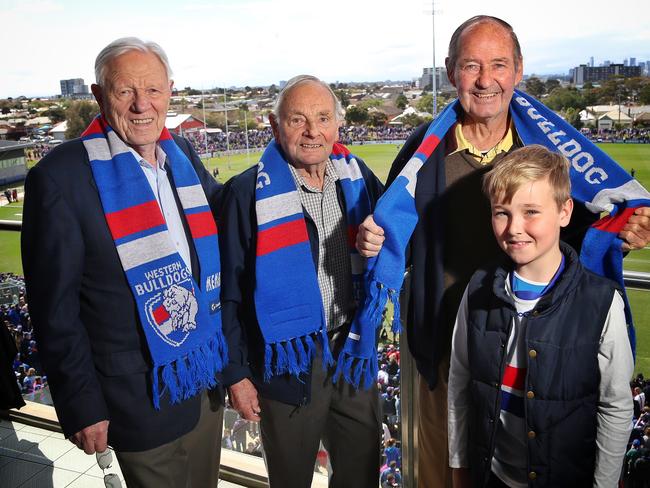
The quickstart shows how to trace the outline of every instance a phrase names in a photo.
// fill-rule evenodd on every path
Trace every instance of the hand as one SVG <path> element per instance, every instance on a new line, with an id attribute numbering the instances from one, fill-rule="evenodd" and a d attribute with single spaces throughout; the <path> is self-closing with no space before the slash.
<path id="1" fill-rule="evenodd" d="M 650 207 L 639 207 L 629 218 L 626 224 L 617 236 L 624 241 L 622 247 L 623 251 L 626 251 L 642 249 L 647 246 L 650 239 Z"/>
<path id="2" fill-rule="evenodd" d="M 255 387 L 249 379 L 246 378 L 232 385 L 228 389 L 229 398 L 231 406 L 238 412 L 243 419 L 251 421 L 259 421 L 261 409 L 259 405 L 257 391 Z"/>
<path id="3" fill-rule="evenodd" d="M 384 230 L 375 223 L 372 215 L 369 215 L 359 226 L 356 241 L 356 247 L 360 254 L 365 257 L 373 257 L 377 255 L 381 249 L 385 239 L 384 234 Z"/>
<path id="4" fill-rule="evenodd" d="M 70 441 L 87 454 L 93 454 L 96 452 L 104 452 L 107 448 L 107 434 L 109 423 L 107 419 L 86 427 L 69 438 Z"/>
<path id="5" fill-rule="evenodd" d="M 470 474 L 468 468 L 452 468 L 452 484 L 453 488 L 471 488 L 471 479 Z"/>

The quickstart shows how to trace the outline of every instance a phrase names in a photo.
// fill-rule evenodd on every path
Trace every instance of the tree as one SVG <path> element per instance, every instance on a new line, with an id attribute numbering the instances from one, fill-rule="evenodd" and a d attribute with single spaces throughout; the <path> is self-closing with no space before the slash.
<path id="1" fill-rule="evenodd" d="M 650 83 L 648 83 L 641 88 L 639 92 L 639 100 L 641 104 L 645 105 L 650 104 Z"/>
<path id="2" fill-rule="evenodd" d="M 535 77 L 531 77 L 525 82 L 526 90 L 529 94 L 537 98 L 538 98 L 545 93 L 545 85 L 539 78 Z"/>
<path id="3" fill-rule="evenodd" d="M 433 95 L 429 93 L 430 94 L 423 95 L 416 103 L 416 107 L 418 111 L 422 112 L 426 112 L 432 114 L 433 112 Z"/>
<path id="4" fill-rule="evenodd" d="M 550 94 L 553 90 L 561 86 L 559 80 L 555 79 L 550 79 L 549 77 L 545 83 L 545 92 Z"/>
<path id="5" fill-rule="evenodd" d="M 580 110 L 586 107 L 580 93 L 574 88 L 555 88 L 548 96 L 545 100 L 546 105 L 553 110 L 559 111 L 571 108 Z"/>
<path id="6" fill-rule="evenodd" d="M 406 96 L 404 94 L 400 94 L 396 99 L 396 107 L 402 110 L 406 108 L 408 104 L 408 100 Z"/>
<path id="7" fill-rule="evenodd" d="M 270 96 L 275 95 L 278 91 L 278 89 L 275 84 L 271 84 L 268 89 L 268 92 Z"/>
<path id="8" fill-rule="evenodd" d="M 362 124 L 367 121 L 369 116 L 367 108 L 359 106 L 352 106 L 347 109 L 345 117 L 347 124 Z"/>
<path id="9" fill-rule="evenodd" d="M 334 92 L 343 107 L 347 107 L 350 103 L 350 99 L 349 95 L 347 91 L 342 89 L 338 89 L 340 90 L 335 90 Z"/>
<path id="10" fill-rule="evenodd" d="M 368 116 L 368 125 L 375 127 L 380 127 L 385 125 L 387 120 L 387 116 L 385 113 L 378 111 L 371 111 Z"/>
<path id="11" fill-rule="evenodd" d="M 43 114 L 48 117 L 49 117 L 54 124 L 64 121 L 66 119 L 66 115 L 65 111 L 62 107 L 55 105 L 51 105 L 49 109 Z"/>
<path id="12" fill-rule="evenodd" d="M 571 125 L 578 130 L 582 128 L 584 124 L 582 122 L 580 118 L 580 110 L 570 107 L 564 111 L 564 116 L 567 122 Z"/>
<path id="13" fill-rule="evenodd" d="M 410 127 L 415 127 L 420 125 L 425 122 L 431 121 L 433 117 L 429 116 L 424 117 L 416 114 L 408 114 L 401 118 L 401 120 L 405 126 Z"/>
<path id="14" fill-rule="evenodd" d="M 79 101 L 71 103 L 66 112 L 67 128 L 65 135 L 66 139 L 72 139 L 80 136 L 82 132 L 86 129 L 94 117 L 96 116 L 99 111 L 98 105 L 96 103 L 87 101 Z"/>

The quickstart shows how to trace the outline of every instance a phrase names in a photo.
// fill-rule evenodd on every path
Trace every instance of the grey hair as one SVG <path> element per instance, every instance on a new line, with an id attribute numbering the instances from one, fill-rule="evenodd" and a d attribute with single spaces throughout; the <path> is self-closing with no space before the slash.
<path id="1" fill-rule="evenodd" d="M 291 90 L 302 83 L 309 82 L 317 83 L 326 89 L 332 97 L 334 104 L 334 113 L 337 121 L 342 121 L 346 116 L 340 101 L 330 86 L 316 77 L 311 75 L 297 75 L 289 80 L 279 93 L 273 108 L 273 114 L 278 120 L 280 117 L 280 113 L 286 97 Z"/>
<path id="2" fill-rule="evenodd" d="M 95 62 L 95 73 L 96 83 L 101 86 L 105 84 L 106 67 L 111 61 L 121 55 L 131 51 L 150 52 L 157 56 L 165 68 L 168 80 L 171 80 L 173 74 L 166 54 L 160 45 L 154 42 L 148 41 L 144 41 L 135 37 L 124 37 L 113 41 L 104 48 L 98 55 Z"/>
<path id="3" fill-rule="evenodd" d="M 521 47 L 517 37 L 511 25 L 503 20 L 496 17 L 485 15 L 479 15 L 471 18 L 462 23 L 454 32 L 450 40 L 448 55 L 447 70 L 454 70 L 458 58 L 460 47 L 460 38 L 464 31 L 475 25 L 483 23 L 492 23 L 501 26 L 509 33 L 513 46 L 515 69 L 518 69 L 522 56 Z"/>

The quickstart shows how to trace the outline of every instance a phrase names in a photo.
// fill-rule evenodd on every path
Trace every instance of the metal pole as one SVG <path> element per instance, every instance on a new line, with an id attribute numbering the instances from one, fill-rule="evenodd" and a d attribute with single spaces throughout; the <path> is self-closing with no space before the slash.
<path id="1" fill-rule="evenodd" d="M 248 132 L 247 121 L 247 112 L 248 110 L 247 107 L 245 111 L 244 109 L 245 127 L 245 140 L 246 146 L 247 162 L 249 162 L 249 155 L 250 157 L 249 148 Z"/>
<path id="2" fill-rule="evenodd" d="M 224 84 L 224 113 L 225 117 L 226 137 L 226 150 L 228 169 L 231 169 L 230 161 L 229 136 L 228 122 L 227 115 L 228 117 L 227 110 L 227 101 L 226 88 Z"/>
<path id="3" fill-rule="evenodd" d="M 437 90 L 436 73 L 435 50 L 435 5 L 434 7 L 435 0 L 431 0 L 432 12 L 432 42 L 433 52 L 432 56 L 433 66 L 432 81 L 433 109 L 432 113 L 435 120 L 437 113 Z"/>
<path id="4" fill-rule="evenodd" d="M 205 110 L 205 106 L 204 91 L 202 87 L 202 110 L 204 130 L 204 138 L 205 143 L 204 145 L 206 155 L 208 152 L 208 139 L 207 128 Z"/>

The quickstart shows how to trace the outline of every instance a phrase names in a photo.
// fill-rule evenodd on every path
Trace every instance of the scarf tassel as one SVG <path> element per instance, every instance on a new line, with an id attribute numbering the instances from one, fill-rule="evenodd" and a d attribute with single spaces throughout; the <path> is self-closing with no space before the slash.
<path id="1" fill-rule="evenodd" d="M 265 356 L 264 381 L 268 383 L 273 376 L 288 373 L 295 376 L 309 371 L 315 350 L 315 343 L 311 336 L 307 336 L 294 338 L 290 340 L 265 345 Z M 325 345 L 324 358 L 329 357 L 329 364 L 334 363 L 326 340 Z"/>
<path id="2" fill-rule="evenodd" d="M 163 365 L 155 365 L 153 371 L 152 385 L 154 406 L 156 410 L 160 410 L 160 398 L 162 394 L 158 378 L 160 374 L 162 382 L 169 391 L 170 403 L 175 404 L 188 399 L 203 390 L 212 388 L 217 385 L 216 373 L 222 369 L 227 360 L 227 353 L 223 338 L 219 338 L 220 333 L 214 335 L 210 340 L 181 358 Z"/>
<path id="3" fill-rule="evenodd" d="M 397 334 L 401 333 L 401 327 L 400 296 L 400 292 L 396 290 L 391 290 L 389 293 L 390 300 L 393 305 L 393 319 L 391 327 L 393 334 Z"/>
<path id="4" fill-rule="evenodd" d="M 362 385 L 364 389 L 368 389 L 376 380 L 378 372 L 378 364 L 376 356 L 369 359 L 361 359 L 342 352 L 337 363 L 337 367 L 332 381 L 336 384 L 342 375 L 344 380 L 353 386 L 357 389 Z"/>

